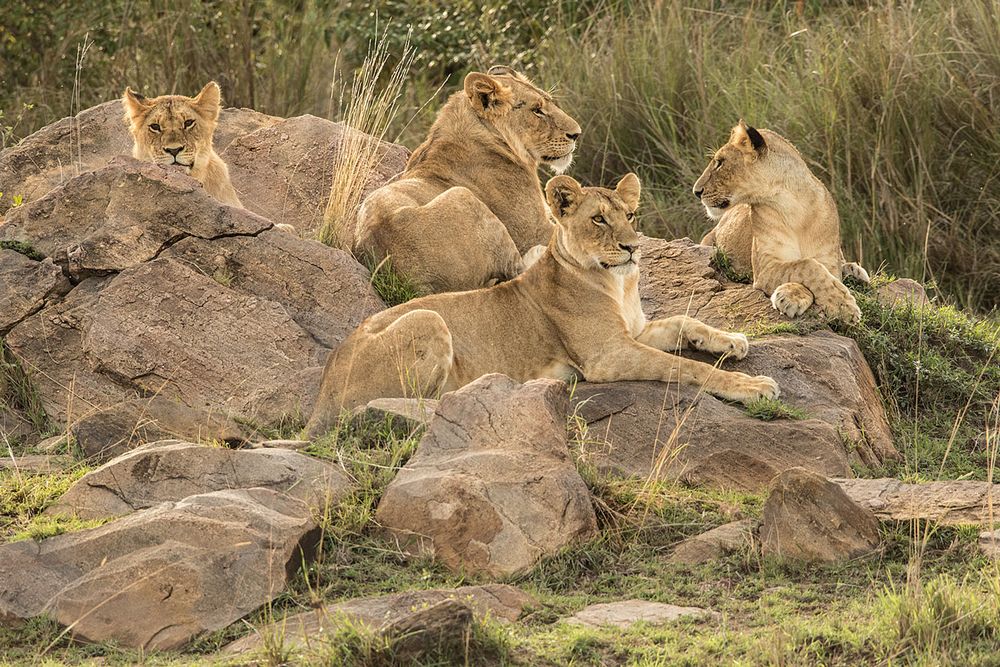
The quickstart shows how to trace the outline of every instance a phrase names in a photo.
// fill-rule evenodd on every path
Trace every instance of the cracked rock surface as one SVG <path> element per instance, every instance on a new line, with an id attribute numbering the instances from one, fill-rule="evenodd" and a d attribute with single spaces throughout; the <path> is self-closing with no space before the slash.
<path id="1" fill-rule="evenodd" d="M 199 635 L 224 627 L 270 601 L 283 590 L 290 576 L 313 554 L 321 534 L 304 502 L 275 491 L 258 488 L 201 494 L 136 512 L 100 527 L 56 536 L 40 542 L 24 541 L 0 546 L 0 622 L 10 623 L 44 614 L 71 628 L 70 635 L 88 641 L 111 641 L 145 650 L 168 650 L 182 647 Z"/>
<path id="2" fill-rule="evenodd" d="M 414 455 L 388 486 L 377 508 L 376 519 L 406 551 L 428 553 L 453 570 L 499 576 L 525 570 L 543 556 L 596 534 L 596 519 L 587 488 L 568 453 L 566 427 L 568 392 L 564 383 L 552 380 L 535 380 L 521 384 L 501 374 L 487 375 L 459 390 L 444 395 Z"/>
<path id="3" fill-rule="evenodd" d="M 350 490 L 347 475 L 332 464 L 289 450 L 276 448 L 237 450 L 178 441 L 162 441 L 141 446 L 86 474 L 44 512 L 48 515 L 73 516 L 82 519 L 104 519 L 118 517 L 168 501 L 178 501 L 193 495 L 223 490 L 261 487 L 284 493 L 305 502 L 318 516 L 328 504 L 336 504 Z"/>

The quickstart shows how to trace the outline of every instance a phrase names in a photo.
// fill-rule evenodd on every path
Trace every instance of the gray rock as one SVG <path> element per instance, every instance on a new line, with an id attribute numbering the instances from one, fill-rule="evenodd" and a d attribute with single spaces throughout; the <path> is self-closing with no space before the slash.
<path id="1" fill-rule="evenodd" d="M 0 457 L 0 472 L 7 471 L 17 474 L 46 474 L 63 471 L 73 466 L 75 462 L 72 456 L 64 455 L 51 455 L 29 454 L 14 457 L 6 456 Z"/>
<path id="2" fill-rule="evenodd" d="M 353 422 L 358 426 L 365 424 L 389 424 L 394 431 L 405 437 L 427 427 L 432 419 L 440 401 L 433 399 L 387 398 L 381 398 L 370 401 L 366 406 L 358 406 L 353 412 Z"/>
<path id="3" fill-rule="evenodd" d="M 981 552 L 986 556 L 993 559 L 1000 559 L 1000 530 L 993 530 L 991 531 L 984 531 L 980 533 L 978 542 Z"/>
<path id="4" fill-rule="evenodd" d="M 64 277 L 60 268 L 47 258 L 41 262 L 30 259 L 12 250 L 0 249 L 0 334 L 4 333 L 26 317 L 41 309 L 50 297 L 64 294 L 71 288 L 68 280 Z"/>
<path id="5" fill-rule="evenodd" d="M 755 541 L 756 521 L 746 519 L 728 523 L 717 527 L 698 535 L 684 540 L 675 547 L 669 558 L 670 562 L 693 564 L 711 561 L 746 548 Z"/>
<path id="6" fill-rule="evenodd" d="M 599 628 L 608 626 L 625 629 L 637 623 L 645 623 L 653 625 L 662 625 L 683 618 L 709 619 L 717 618 L 718 614 L 705 609 L 694 607 L 686 607 L 635 599 L 590 605 L 567 619 L 566 623 L 593 628 Z"/>
<path id="7" fill-rule="evenodd" d="M 878 520 L 870 510 L 855 502 L 835 483 L 802 468 L 791 468 L 776 478 L 763 509 L 760 532 L 762 555 L 807 562 L 832 562 L 856 558 L 874 552 L 880 544 Z"/>
<path id="8" fill-rule="evenodd" d="M 895 280 L 875 289 L 875 297 L 882 304 L 889 307 L 901 306 L 918 307 L 929 305 L 930 301 L 924 288 L 919 282 L 906 278 Z"/>
<path id="9" fill-rule="evenodd" d="M 236 450 L 171 440 L 143 445 L 124 454 L 82 477 L 58 500 L 45 511 L 46 515 L 73 516 L 83 519 L 100 519 L 117 517 L 168 501 L 178 501 L 194 495 L 223 490 L 261 487 L 285 493 L 304 502 L 315 512 L 321 513 L 325 507 L 336 503 L 349 492 L 350 484 L 345 473 L 331 464 L 285 449 Z"/>
<path id="10" fill-rule="evenodd" d="M 1000 522 L 1000 484 L 969 480 L 947 481 L 936 481 L 916 484 L 907 483 L 891 478 L 877 479 L 833 479 L 853 501 L 870 510 L 882 521 L 906 521 L 916 519 L 931 520 L 941 525 L 989 525 L 993 522 Z"/>
<path id="11" fill-rule="evenodd" d="M 568 452 L 566 433 L 567 390 L 563 383 L 551 380 L 536 380 L 520 384 L 503 375 L 486 375 L 457 391 L 445 395 L 414 455 L 388 486 L 376 511 L 377 522 L 408 552 L 427 552 L 453 570 L 499 576 L 525 570 L 541 557 L 596 534 L 596 519 L 587 489 Z"/>
<path id="12" fill-rule="evenodd" d="M 305 504 L 284 494 L 264 489 L 251 489 L 199 495 L 136 512 L 98 528 L 63 534 L 40 542 L 24 541 L 0 546 L 0 622 L 7 624 L 45 614 L 70 629 L 69 635 L 88 641 L 112 641 L 122 646 L 150 650 L 179 649 L 197 636 L 226 626 L 272 600 L 283 590 L 291 574 L 313 555 L 321 534 Z"/>

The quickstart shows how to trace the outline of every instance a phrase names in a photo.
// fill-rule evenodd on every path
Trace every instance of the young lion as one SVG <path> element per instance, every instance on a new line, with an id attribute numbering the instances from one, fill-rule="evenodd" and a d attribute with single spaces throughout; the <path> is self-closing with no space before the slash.
<path id="1" fill-rule="evenodd" d="M 214 150 L 212 140 L 221 106 L 221 95 L 219 85 L 213 81 L 208 83 L 194 99 L 178 95 L 166 95 L 149 99 L 127 88 L 122 99 L 126 119 L 134 140 L 133 155 L 136 159 L 150 161 L 163 165 L 180 165 L 190 175 L 202 183 L 207 192 L 224 204 L 243 207 L 230 181 L 227 166 Z"/>
<path id="2" fill-rule="evenodd" d="M 840 223 L 836 205 L 826 187 L 813 175 L 795 147 L 784 138 L 769 130 L 757 130 L 741 120 L 732 130 L 728 143 L 718 150 L 692 189 L 717 225 L 701 242 L 707 245 L 717 245 L 730 259 L 738 271 L 752 270 L 755 287 L 768 294 L 775 309 L 792 318 L 805 312 L 813 303 L 829 317 L 857 323 L 862 315 L 854 298 L 840 280 L 849 275 L 868 283 L 868 273 L 858 264 L 845 262 L 840 243 Z"/>
<path id="3" fill-rule="evenodd" d="M 675 381 L 700 386 L 716 396 L 746 402 L 762 397 L 777 398 L 779 389 L 774 379 L 718 369 L 709 364 L 667 353 L 684 347 L 742 358 L 748 353 L 747 337 L 718 330 L 683 315 L 647 322 L 641 308 L 638 290 L 639 236 L 633 226 L 640 190 L 639 178 L 630 173 L 612 190 L 595 187 L 583 188 L 569 176 L 556 176 L 546 185 L 546 197 L 557 224 L 547 249 L 535 263 L 516 279 L 487 289 L 423 297 L 371 316 L 329 356 L 315 409 L 306 429 L 313 435 L 323 432 L 342 412 L 378 397 L 429 396 L 459 387 L 489 372 L 501 372 L 521 381 L 545 377 L 568 379 L 576 375 L 595 382 L 631 380 Z"/>
<path id="4" fill-rule="evenodd" d="M 382 187 L 370 196 L 359 212 L 354 238 L 341 239 L 359 255 L 370 254 L 378 261 L 390 255 L 393 267 L 426 293 L 481 288 L 514 277 L 544 249 L 552 232 L 537 170 L 544 163 L 560 173 L 569 166 L 581 128 L 552 98 L 522 75 L 506 67 L 493 67 L 485 74 L 474 71 L 465 78 L 463 90 L 453 94 L 442 109 L 423 144 L 414 151 L 400 180 Z M 521 255 L 541 245 L 524 260 Z"/>

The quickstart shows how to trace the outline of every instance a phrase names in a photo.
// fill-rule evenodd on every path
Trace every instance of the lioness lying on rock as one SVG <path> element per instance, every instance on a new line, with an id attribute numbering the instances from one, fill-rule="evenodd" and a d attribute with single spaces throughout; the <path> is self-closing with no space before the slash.
<path id="1" fill-rule="evenodd" d="M 207 84 L 194 99 L 179 95 L 165 95 L 150 99 L 126 88 L 122 100 L 130 130 L 134 140 L 133 157 L 163 165 L 179 165 L 191 176 L 202 183 L 207 192 L 224 204 L 243 207 L 231 182 L 226 164 L 213 149 L 213 137 L 221 107 L 220 87 L 214 81 Z"/>
<path id="2" fill-rule="evenodd" d="M 768 130 L 757 130 L 741 121 L 732 130 L 729 142 L 719 149 L 693 188 L 709 215 L 718 225 L 702 239 L 702 244 L 715 245 L 727 255 L 738 271 L 752 271 L 754 286 L 769 295 L 774 308 L 791 318 L 801 315 L 814 303 L 827 317 L 857 323 L 862 315 L 854 298 L 840 280 L 849 275 L 867 283 L 870 277 L 858 263 L 846 263 L 841 249 L 839 216 L 836 205 L 829 191 L 811 172 L 795 147 L 780 135 Z"/>
<path id="3" fill-rule="evenodd" d="M 582 128 L 545 93 L 520 74 L 506 67 L 493 67 L 486 74 L 473 72 L 466 77 L 463 90 L 452 95 L 440 112 L 426 140 L 412 153 L 401 179 L 379 189 L 366 200 L 359 213 L 354 238 L 345 240 L 358 256 L 369 255 L 380 261 L 390 255 L 393 267 L 426 293 L 481 288 L 514 277 L 524 269 L 522 255 L 541 245 L 525 259 L 529 264 L 547 245 L 552 232 L 537 170 L 544 163 L 560 173 L 568 167 Z"/>
<path id="4" fill-rule="evenodd" d="M 666 353 L 685 347 L 742 358 L 748 353 L 747 337 L 718 330 L 683 315 L 648 322 L 642 312 L 638 290 L 638 238 L 633 217 L 639 201 L 640 182 L 630 173 L 612 190 L 596 187 L 583 188 L 569 176 L 556 176 L 546 186 L 545 195 L 557 224 L 547 248 L 536 263 L 515 279 L 487 289 L 422 297 L 369 317 L 329 356 L 316 405 L 306 430 L 313 436 L 323 432 L 344 411 L 379 397 L 428 397 L 460 387 L 487 373 L 500 372 L 520 381 L 545 377 L 567 379 L 580 375 L 588 381 L 657 380 L 699 385 L 712 394 L 739 401 L 778 396 L 778 386 L 772 378 L 719 370 L 712 365 Z"/>

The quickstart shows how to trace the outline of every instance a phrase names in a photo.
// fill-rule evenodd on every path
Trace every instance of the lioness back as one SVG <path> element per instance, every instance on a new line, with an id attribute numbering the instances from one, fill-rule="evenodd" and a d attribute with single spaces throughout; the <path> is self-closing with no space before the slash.
<path id="1" fill-rule="evenodd" d="M 126 120 L 133 138 L 133 156 L 137 159 L 154 162 L 163 165 L 177 165 L 203 184 L 207 192 L 224 204 L 243 207 L 231 182 L 226 164 L 216 153 L 213 146 L 213 136 L 221 108 L 221 91 L 214 81 L 209 83 L 193 98 L 177 95 L 165 95 L 149 99 L 127 88 L 122 99 Z"/>

